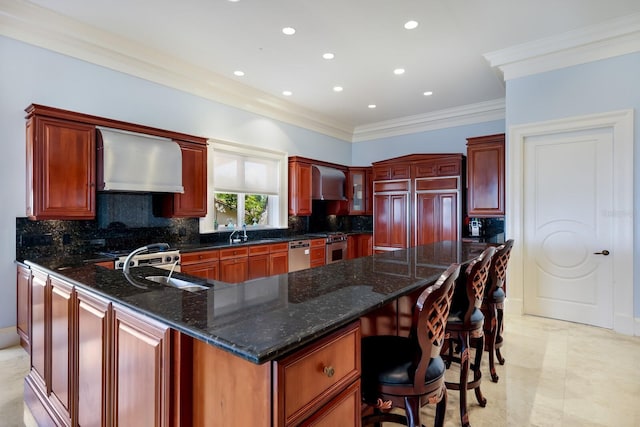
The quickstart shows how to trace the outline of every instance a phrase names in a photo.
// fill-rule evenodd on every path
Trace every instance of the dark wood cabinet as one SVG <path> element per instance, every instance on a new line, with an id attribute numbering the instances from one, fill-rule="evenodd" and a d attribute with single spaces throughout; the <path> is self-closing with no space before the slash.
<path id="1" fill-rule="evenodd" d="M 31 270 L 25 265 L 18 264 L 17 266 L 16 309 L 16 327 L 20 340 L 20 345 L 30 354 L 31 316 Z"/>
<path id="2" fill-rule="evenodd" d="M 96 157 L 95 126 L 76 122 L 41 116 L 31 107 L 28 111 L 26 128 L 27 144 L 27 216 L 31 219 L 95 219 L 95 161 Z"/>
<path id="3" fill-rule="evenodd" d="M 206 216 L 207 210 L 207 148 L 205 144 L 199 144 L 177 140 L 176 142 L 180 145 L 182 153 L 182 181 L 184 189 L 184 193 L 155 195 L 154 204 L 160 210 L 159 215 L 166 217 L 202 217 Z"/>
<path id="4" fill-rule="evenodd" d="M 288 250 L 289 246 L 287 242 L 283 242 L 270 245 L 269 264 L 269 275 L 273 275 L 284 274 L 288 272 Z"/>
<path id="5" fill-rule="evenodd" d="M 114 345 L 115 349 L 114 366 L 115 418 L 119 426 L 169 426 L 170 382 L 170 332 L 167 326 L 140 316 L 126 308 L 114 305 Z"/>
<path id="6" fill-rule="evenodd" d="M 110 376 L 112 371 L 111 364 L 112 359 L 110 354 L 112 335 L 112 316 L 111 303 L 91 293 L 80 289 L 76 289 L 77 343 L 77 425 L 82 426 L 107 426 L 111 425 L 112 416 L 111 409 L 113 407 Z"/>
<path id="7" fill-rule="evenodd" d="M 289 158 L 289 191 L 288 195 L 289 201 L 289 215 L 308 216 L 312 214 L 312 173 L 311 164 L 295 160 L 295 158 Z"/>
<path id="8" fill-rule="evenodd" d="M 322 266 L 326 264 L 326 239 L 311 239 L 310 244 L 310 267 L 312 268 Z"/>
<path id="9" fill-rule="evenodd" d="M 410 217 L 409 213 L 410 201 L 410 184 L 409 180 L 400 180 L 402 181 L 374 182 L 374 227 L 373 244 L 374 248 L 400 249 L 409 247 L 410 243 L 409 235 Z"/>
<path id="10" fill-rule="evenodd" d="M 444 240 L 456 240 L 460 238 L 461 211 L 461 178 L 464 173 L 464 156 L 460 154 L 414 154 L 373 163 L 374 181 L 374 219 L 373 249 L 377 252 L 409 247 Z M 410 170 L 409 179 L 387 179 L 383 177 L 393 176 L 393 171 L 405 171 Z"/>
<path id="11" fill-rule="evenodd" d="M 467 191 L 468 199 L 467 215 L 471 217 L 500 217 L 505 215 L 505 134 L 498 134 L 467 139 L 467 156 L 468 160 L 467 179 Z"/>
<path id="12" fill-rule="evenodd" d="M 248 280 L 248 247 L 236 247 L 238 248 L 220 249 L 220 280 L 224 282 L 237 283 Z"/>
<path id="13" fill-rule="evenodd" d="M 181 272 L 190 275 L 212 280 L 219 280 L 219 250 L 210 250 L 204 251 L 192 252 L 181 254 Z"/>
<path id="14" fill-rule="evenodd" d="M 49 315 L 50 309 L 49 301 L 50 295 L 50 288 L 48 274 L 33 269 L 32 274 L 31 305 L 32 303 L 31 314 L 31 367 L 29 376 L 32 381 L 33 386 L 38 389 L 39 394 L 48 395 L 50 390 L 48 377 L 50 373 L 49 343 L 50 327 Z"/>
<path id="15" fill-rule="evenodd" d="M 65 281 L 52 277 L 50 281 L 51 288 L 50 297 L 50 361 L 51 365 L 50 386 L 50 399 L 56 411 L 66 425 L 72 425 L 72 412 L 75 401 L 72 397 L 75 393 L 73 380 L 75 377 L 73 364 L 75 351 L 73 338 L 75 334 L 74 309 L 74 297 L 73 286 Z"/>
<path id="16" fill-rule="evenodd" d="M 348 171 L 348 175 L 347 196 L 349 204 L 349 215 L 371 215 L 373 210 L 373 189 L 372 185 L 373 179 L 373 172 L 371 167 L 351 167 Z"/>
<path id="17" fill-rule="evenodd" d="M 248 280 L 269 276 L 269 268 L 270 262 L 269 245 L 255 245 L 248 248 L 249 253 L 248 264 Z"/>

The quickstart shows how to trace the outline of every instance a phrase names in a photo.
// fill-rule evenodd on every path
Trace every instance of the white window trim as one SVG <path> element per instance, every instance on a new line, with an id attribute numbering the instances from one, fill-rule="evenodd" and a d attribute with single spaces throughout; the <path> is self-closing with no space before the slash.
<path id="1" fill-rule="evenodd" d="M 279 187 L 277 228 L 288 228 L 288 153 L 256 146 L 250 146 L 232 142 L 213 139 L 209 139 L 207 145 L 207 164 L 212 166 L 208 167 L 207 176 L 207 206 L 211 207 L 216 194 L 215 185 L 213 181 L 213 160 L 215 149 L 233 152 L 243 155 L 267 158 L 279 161 Z M 200 224 L 199 229 L 200 233 L 208 233 L 217 232 L 214 228 L 215 210 L 208 207 L 206 216 L 200 219 Z"/>

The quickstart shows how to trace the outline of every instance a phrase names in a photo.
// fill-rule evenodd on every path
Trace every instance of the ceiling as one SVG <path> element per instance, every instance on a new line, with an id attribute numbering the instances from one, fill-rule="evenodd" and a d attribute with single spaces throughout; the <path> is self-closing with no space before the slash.
<path id="1" fill-rule="evenodd" d="M 37 5 L 72 19 L 75 34 L 94 43 L 121 47 L 164 63 L 166 67 L 192 67 L 192 78 L 228 91 L 242 92 L 245 98 L 283 108 L 295 109 L 318 122 L 324 121 L 351 133 L 360 128 L 401 121 L 406 118 L 504 99 L 505 89 L 502 74 L 490 65 L 484 55 L 640 12 L 639 0 L 331 0 L 153 0 L 30 0 L 31 5 Z M 409 20 L 418 21 L 418 27 L 409 31 L 402 26 Z M 282 27 L 294 27 L 297 33 L 290 36 L 282 34 Z M 321 55 L 332 52 L 335 58 L 327 61 Z M 393 74 L 396 68 L 404 68 L 404 75 Z M 233 74 L 238 70 L 245 72 L 241 78 Z M 344 88 L 341 92 L 333 91 L 335 85 Z M 285 90 L 293 92 L 290 96 L 282 95 Z M 1 0 L 0 7 L 11 2 Z M 425 97 L 426 90 L 434 94 Z"/>

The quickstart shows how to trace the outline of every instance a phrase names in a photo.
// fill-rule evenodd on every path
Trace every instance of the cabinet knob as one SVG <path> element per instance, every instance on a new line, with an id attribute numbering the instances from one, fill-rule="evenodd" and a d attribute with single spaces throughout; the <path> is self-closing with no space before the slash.
<path id="1" fill-rule="evenodd" d="M 334 375 L 335 371 L 333 367 L 331 366 L 326 366 L 323 368 L 323 372 L 327 377 L 331 378 Z"/>

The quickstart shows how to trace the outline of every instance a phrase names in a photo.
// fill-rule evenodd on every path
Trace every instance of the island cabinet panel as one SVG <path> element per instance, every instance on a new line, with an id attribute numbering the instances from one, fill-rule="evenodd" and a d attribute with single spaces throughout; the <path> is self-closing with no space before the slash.
<path id="1" fill-rule="evenodd" d="M 111 426 L 111 409 L 113 405 L 111 398 L 111 383 L 110 379 L 112 358 L 109 353 L 112 334 L 111 324 L 112 318 L 111 303 L 84 290 L 76 288 L 77 337 L 77 418 L 79 426 Z"/>
<path id="2" fill-rule="evenodd" d="M 288 272 L 288 243 L 284 242 L 270 245 L 269 266 L 269 275 L 275 275 L 284 274 Z"/>
<path id="3" fill-rule="evenodd" d="M 310 268 L 326 265 L 326 239 L 312 239 L 310 242 Z"/>
<path id="4" fill-rule="evenodd" d="M 74 313 L 74 296 L 73 285 L 51 276 L 50 280 L 51 288 L 50 298 L 51 314 L 51 344 L 50 349 L 51 366 L 50 385 L 50 398 L 52 403 L 65 425 L 71 425 L 73 409 L 71 405 L 75 403 L 71 396 L 74 391 L 72 382 L 74 370 L 72 364 L 74 360 L 74 350 L 72 338 L 75 332 Z"/>
<path id="5" fill-rule="evenodd" d="M 31 115 L 27 123 L 27 216 L 32 219 L 95 219 L 95 169 L 96 157 L 95 126 L 69 121 Z"/>
<path id="6" fill-rule="evenodd" d="M 290 159 L 289 162 L 289 215 L 308 216 L 312 214 L 312 169 L 311 164 L 305 163 Z"/>
<path id="7" fill-rule="evenodd" d="M 220 250 L 208 250 L 206 251 L 191 252 L 181 254 L 181 272 L 198 277 L 213 280 L 220 280 L 219 273 L 219 262 Z"/>
<path id="8" fill-rule="evenodd" d="M 114 305 L 115 332 L 114 339 L 115 361 L 114 368 L 115 415 L 116 426 L 169 426 L 170 349 L 169 328 L 148 318 L 142 318 L 124 307 Z"/>
<path id="9" fill-rule="evenodd" d="M 234 283 L 242 282 L 248 280 L 248 247 L 237 247 L 235 248 L 224 249 L 220 250 L 220 280 L 225 282 Z"/>
<path id="10" fill-rule="evenodd" d="M 32 324 L 31 347 L 31 367 L 30 376 L 41 394 L 48 395 L 50 390 L 48 386 L 49 382 L 48 377 L 50 369 L 50 355 L 49 357 L 50 335 L 50 307 L 49 303 L 50 295 L 50 288 L 48 274 L 38 270 L 32 270 Z"/>
<path id="11" fill-rule="evenodd" d="M 24 348 L 27 353 L 30 353 L 31 317 L 31 269 L 18 263 L 17 268 L 16 309 L 16 326 L 17 332 L 20 338 L 20 345 Z"/>
<path id="12" fill-rule="evenodd" d="M 500 217 L 505 215 L 504 201 L 505 197 L 505 134 L 499 134 L 467 139 L 468 170 L 467 174 L 468 216 L 473 217 Z"/>
<path id="13" fill-rule="evenodd" d="M 190 397 L 181 403 L 190 409 L 184 411 L 183 422 L 177 425 L 187 425 L 195 427 L 215 427 L 238 426 L 266 427 L 273 425 L 271 412 L 272 404 L 271 363 L 257 364 L 250 362 L 221 349 L 192 338 L 193 351 L 192 359 L 186 362 L 192 368 L 191 389 Z"/>
<path id="14" fill-rule="evenodd" d="M 340 393 L 359 380 L 360 372 L 360 333 L 359 322 L 354 323 L 303 349 L 274 363 L 276 399 L 275 426 L 290 426 L 297 425 L 313 416 L 317 412 L 323 410 L 340 400 Z M 340 422 L 340 426 L 359 425 L 360 408 L 359 399 L 355 405 L 346 405 L 354 410 L 353 414 Z"/>

